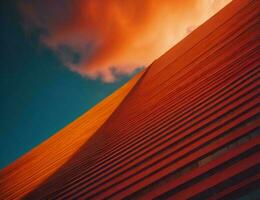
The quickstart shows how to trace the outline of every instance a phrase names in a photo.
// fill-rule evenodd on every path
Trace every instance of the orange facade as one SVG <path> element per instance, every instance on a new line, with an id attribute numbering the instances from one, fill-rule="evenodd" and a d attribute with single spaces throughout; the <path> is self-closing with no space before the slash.
<path id="1" fill-rule="evenodd" d="M 259 102 L 259 0 L 235 0 L 183 40 L 165 54 L 153 62 L 143 73 L 138 75 L 129 83 L 99 105 L 88 115 L 77 120 L 53 137 L 5 169 L 0 172 L 0 199 L 10 199 L 21 197 L 28 199 L 212 199 L 235 199 L 242 196 L 249 197 L 256 196 L 256 190 L 259 186 L 260 173 Z M 96 126 L 89 131 L 88 126 Z M 100 117 L 106 117 L 100 121 Z"/>

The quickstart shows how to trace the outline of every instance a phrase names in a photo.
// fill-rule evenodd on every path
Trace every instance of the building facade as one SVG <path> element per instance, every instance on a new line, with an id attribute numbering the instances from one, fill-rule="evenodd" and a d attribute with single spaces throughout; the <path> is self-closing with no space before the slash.
<path id="1" fill-rule="evenodd" d="M 43 170 L 34 174 L 33 179 L 43 173 L 44 167 L 52 165 L 55 170 L 38 183 L 26 188 L 21 195 L 26 199 L 204 199 L 223 199 L 256 198 L 258 194 L 260 172 L 259 102 L 259 0 L 235 0 L 179 43 L 155 61 L 141 74 L 134 78 L 130 87 L 114 108 L 98 126 L 90 137 L 81 141 L 66 160 L 62 164 L 55 166 L 59 159 L 59 154 L 49 161 L 42 163 Z M 7 185 L 6 176 L 12 176 L 12 171 L 7 168 L 5 174 L 1 173 L 2 180 L 1 187 L 6 199 L 10 198 L 12 184 Z M 70 152 L 70 139 L 67 135 L 67 144 L 61 147 L 52 151 Z M 12 170 L 14 171 L 25 162 L 32 162 L 33 158 L 26 160 L 26 155 L 23 160 L 18 162 Z M 83 134 L 87 132 L 83 123 L 89 119 L 85 118 L 78 126 Z M 108 107 L 116 100 L 112 98 L 101 110 Z M 73 127 L 66 134 L 78 133 Z M 63 141 L 62 136 L 56 139 Z M 30 170 L 26 175 L 30 178 Z M 46 152 L 51 151 L 45 148 Z"/>

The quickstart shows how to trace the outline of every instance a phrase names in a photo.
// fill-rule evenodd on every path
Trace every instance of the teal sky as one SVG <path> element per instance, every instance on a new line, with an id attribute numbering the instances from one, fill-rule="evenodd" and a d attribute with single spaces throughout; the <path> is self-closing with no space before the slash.
<path id="1" fill-rule="evenodd" d="M 98 80 L 90 80 L 68 70 L 51 51 L 41 46 L 35 38 L 30 37 L 24 32 L 16 7 L 16 0 L 6 0 L 0 2 L 0 22 L 1 26 L 0 35 L 0 86 L 1 96 L 0 111 L 1 115 L 0 126 L 0 169 L 4 167 L 34 147 L 48 138 L 60 129 L 79 116 L 110 94 L 131 78 L 129 77 L 124 77 L 114 83 L 104 83 Z"/>

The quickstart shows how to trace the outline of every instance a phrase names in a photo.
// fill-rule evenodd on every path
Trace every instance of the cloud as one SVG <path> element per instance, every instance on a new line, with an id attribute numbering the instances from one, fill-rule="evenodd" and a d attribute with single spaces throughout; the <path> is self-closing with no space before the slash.
<path id="1" fill-rule="evenodd" d="M 93 79 L 100 78 L 106 82 L 113 82 L 119 75 L 130 74 L 136 69 L 142 66 L 146 66 L 165 52 L 229 2 L 230 0 L 141 0 L 79 0 L 75 1 L 71 0 L 20 0 L 19 7 L 26 31 L 31 32 L 37 30 L 41 42 L 56 53 L 65 65 L 74 71 Z"/>

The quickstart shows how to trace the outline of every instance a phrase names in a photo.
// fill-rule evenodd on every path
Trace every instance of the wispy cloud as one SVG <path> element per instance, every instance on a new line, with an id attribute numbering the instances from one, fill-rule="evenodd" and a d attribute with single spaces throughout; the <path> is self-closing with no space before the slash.
<path id="1" fill-rule="evenodd" d="M 37 29 L 40 33 L 40 41 L 55 52 L 60 57 L 64 64 L 72 70 L 90 78 L 100 78 L 106 82 L 113 82 L 118 75 L 131 73 L 136 69 L 142 66 L 146 66 L 170 48 L 229 2 L 231 0 L 185 0 L 181 1 L 177 0 L 105 0 L 61 0 L 57 1 L 49 0 L 21 0 L 19 6 L 26 31 L 31 31 Z"/>

